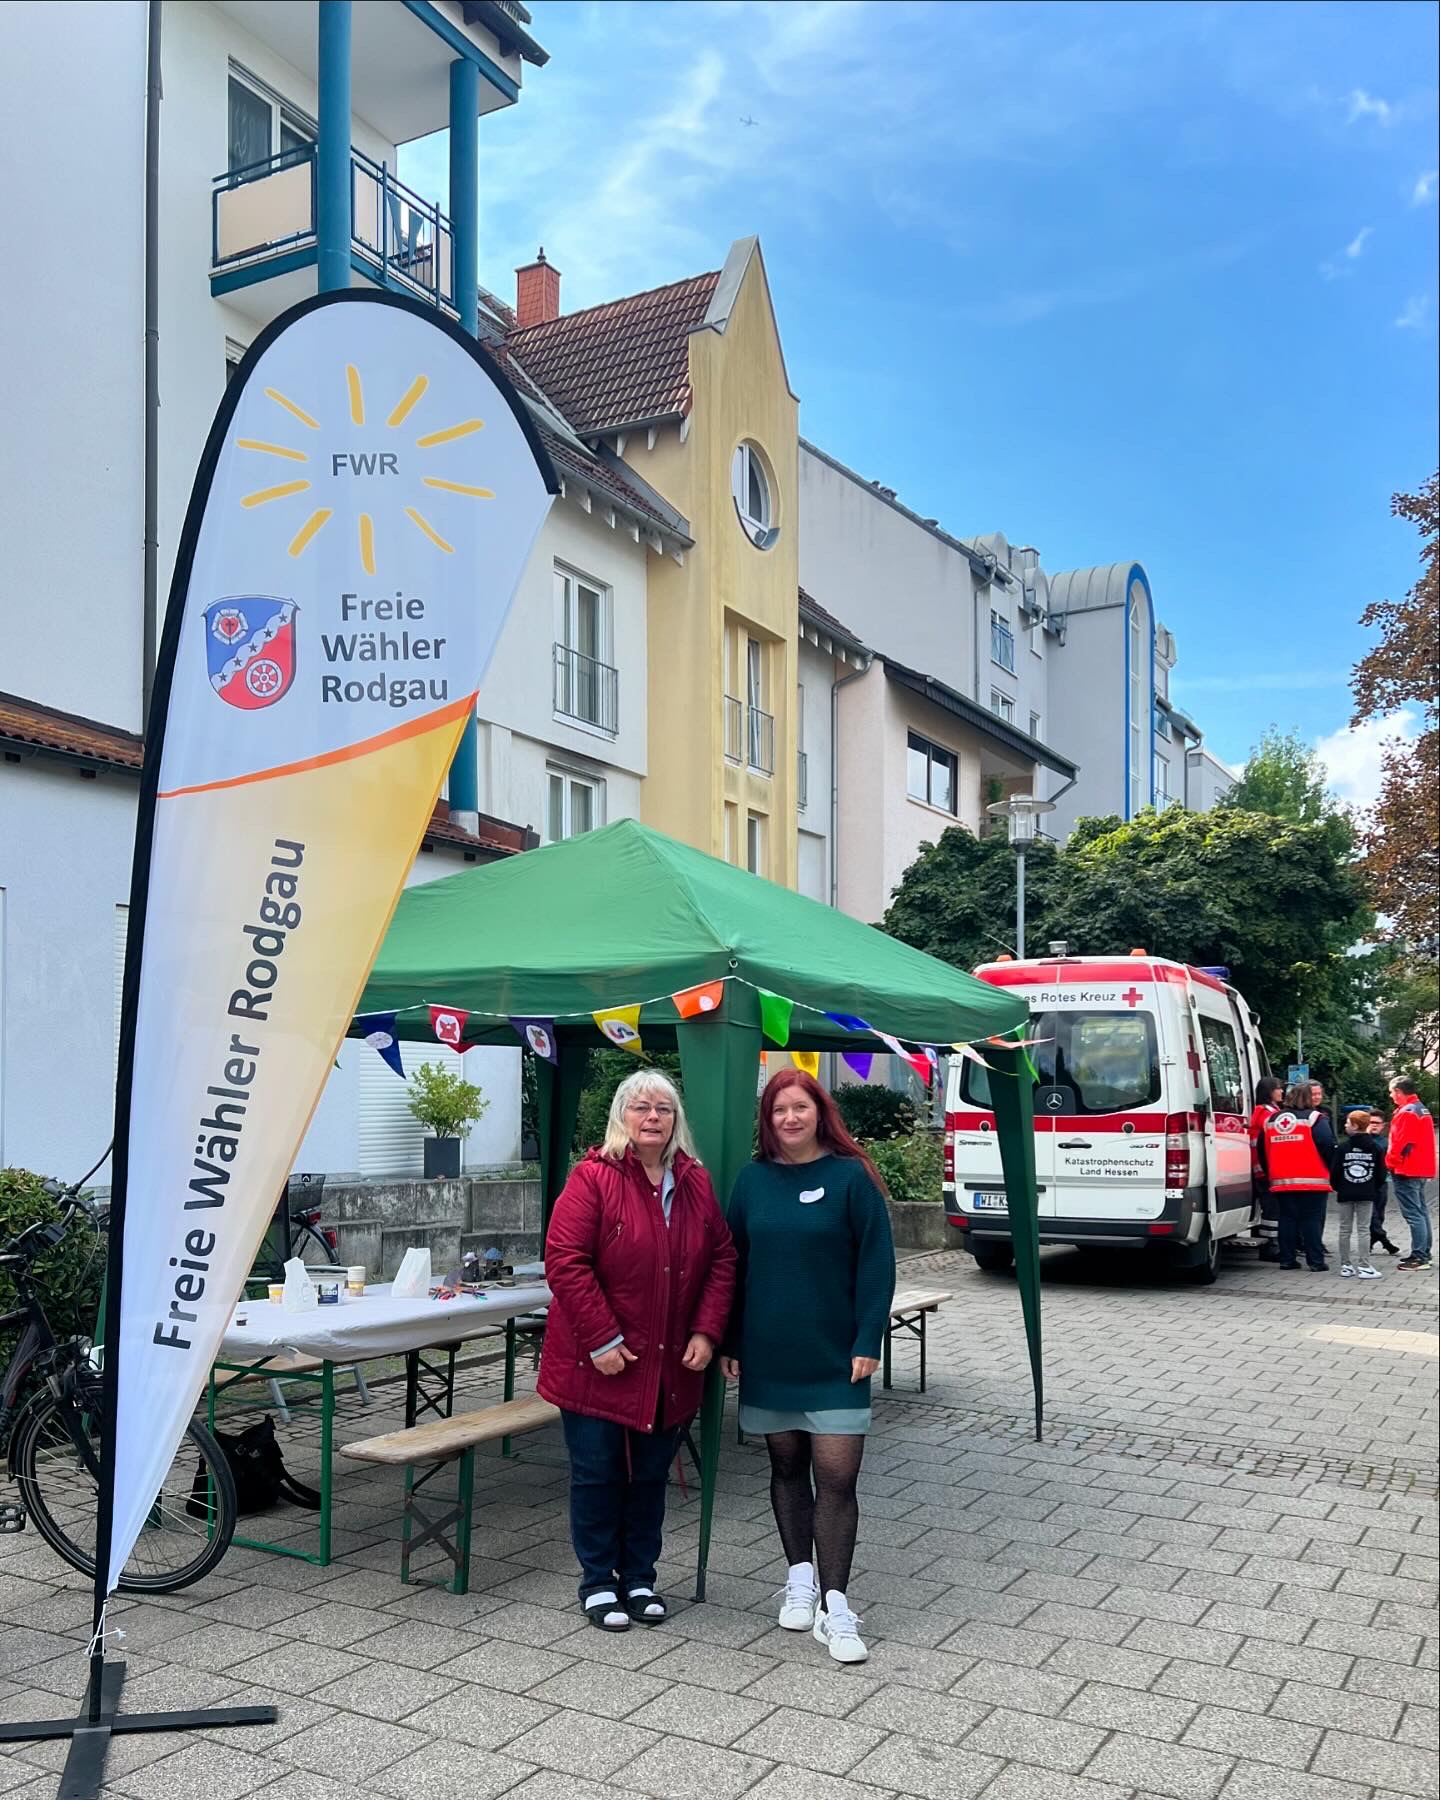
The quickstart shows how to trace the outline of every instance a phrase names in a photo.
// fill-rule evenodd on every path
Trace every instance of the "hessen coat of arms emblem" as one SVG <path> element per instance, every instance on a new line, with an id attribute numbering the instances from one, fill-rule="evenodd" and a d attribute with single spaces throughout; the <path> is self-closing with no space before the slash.
<path id="1" fill-rule="evenodd" d="M 293 601 L 272 597 L 237 597 L 217 601 L 205 610 L 208 672 L 212 689 L 226 703 L 244 710 L 255 710 L 274 704 L 290 690 L 295 672 L 296 605 Z"/>

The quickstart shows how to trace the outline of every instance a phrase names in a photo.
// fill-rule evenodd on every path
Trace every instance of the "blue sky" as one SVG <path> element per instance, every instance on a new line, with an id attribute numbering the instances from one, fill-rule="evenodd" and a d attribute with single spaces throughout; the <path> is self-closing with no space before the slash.
<path id="1" fill-rule="evenodd" d="M 1136 556 L 1181 649 L 1174 692 L 1224 759 L 1237 763 L 1270 722 L 1323 746 L 1338 792 L 1361 800 L 1374 782 L 1378 733 L 1347 734 L 1349 669 L 1365 645 L 1356 620 L 1369 599 L 1400 595 L 1415 579 L 1417 538 L 1388 512 L 1391 492 L 1416 488 L 1436 465 L 1437 11 L 1427 4 L 909 4 L 530 0 L 549 66 L 529 72 L 520 105 L 481 122 L 482 282 L 510 298 L 514 269 L 542 243 L 561 273 L 565 311 L 718 266 L 735 236 L 760 234 L 804 434 L 961 536 L 996 529 L 1038 547 L 1048 570 Z M 408 147 L 401 173 L 425 194 L 445 192 L 444 137 Z"/>

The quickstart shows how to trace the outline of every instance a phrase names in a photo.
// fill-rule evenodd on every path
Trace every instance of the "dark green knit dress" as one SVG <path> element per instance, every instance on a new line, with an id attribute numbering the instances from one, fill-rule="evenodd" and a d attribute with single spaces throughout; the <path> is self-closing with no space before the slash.
<path id="1" fill-rule="evenodd" d="M 735 1184 L 727 1217 L 739 1255 L 736 1296 L 726 1347 L 740 1362 L 740 1424 L 751 1433 L 786 1431 L 860 1433 L 869 1426 L 870 1382 L 851 1382 L 852 1357 L 880 1358 L 894 1291 L 895 1269 L 892 1237 L 885 1199 L 858 1159 L 828 1155 L 803 1165 L 757 1161 L 744 1168 Z"/>

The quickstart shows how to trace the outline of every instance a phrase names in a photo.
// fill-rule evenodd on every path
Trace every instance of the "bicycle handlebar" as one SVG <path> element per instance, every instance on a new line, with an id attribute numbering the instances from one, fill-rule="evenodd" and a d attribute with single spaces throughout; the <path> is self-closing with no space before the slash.
<path id="1" fill-rule="evenodd" d="M 64 1186 L 52 1177 L 42 1181 L 42 1190 L 55 1204 L 60 1216 L 56 1219 L 38 1221 L 23 1230 L 0 1249 L 0 1262 L 33 1261 L 62 1241 L 74 1216 L 81 1213 L 98 1226 L 108 1214 L 108 1205 L 87 1199 L 79 1190 L 111 1152 L 108 1144 L 106 1151 L 87 1173 L 69 1186 Z"/>

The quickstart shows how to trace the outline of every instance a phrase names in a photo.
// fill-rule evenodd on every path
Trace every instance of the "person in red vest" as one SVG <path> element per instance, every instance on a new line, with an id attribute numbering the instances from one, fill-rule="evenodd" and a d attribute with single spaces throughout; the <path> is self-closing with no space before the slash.
<path id="1" fill-rule="evenodd" d="M 1411 1252 L 1395 1266 L 1406 1271 L 1425 1270 L 1432 1266 L 1432 1228 L 1425 1196 L 1425 1182 L 1437 1176 L 1436 1126 L 1420 1099 L 1415 1081 L 1400 1077 L 1390 1083 L 1390 1093 L 1396 1109 L 1392 1119 L 1386 1158 L 1398 1204 L 1411 1233 Z"/>
<path id="2" fill-rule="evenodd" d="M 1282 1108 L 1263 1123 L 1260 1136 L 1260 1155 L 1270 1192 L 1278 1207 L 1280 1268 L 1298 1269 L 1297 1250 L 1303 1249 L 1308 1268 L 1316 1273 L 1327 1270 L 1322 1234 L 1331 1187 L 1330 1166 L 1336 1143 L 1329 1116 L 1311 1106 L 1312 1084 L 1306 1081 L 1287 1088 Z"/>
<path id="3" fill-rule="evenodd" d="M 1279 1260 L 1278 1239 L 1278 1212 L 1269 1188 L 1260 1154 L 1260 1138 L 1264 1123 L 1280 1110 L 1284 1084 L 1278 1076 L 1266 1075 L 1258 1080 L 1255 1087 L 1255 1102 L 1249 1121 L 1248 1128 L 1252 1152 L 1252 1186 L 1262 1215 L 1256 1232 L 1261 1241 L 1260 1260 L 1275 1261 Z"/>

